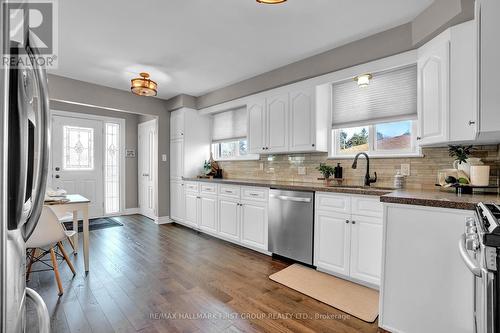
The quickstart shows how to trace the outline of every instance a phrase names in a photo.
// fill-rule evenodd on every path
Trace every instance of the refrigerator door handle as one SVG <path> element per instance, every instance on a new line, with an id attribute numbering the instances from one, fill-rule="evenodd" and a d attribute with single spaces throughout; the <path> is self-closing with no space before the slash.
<path id="1" fill-rule="evenodd" d="M 35 176 L 36 182 L 34 188 L 32 202 L 32 210 L 25 225 L 24 232 L 24 239 L 27 240 L 31 235 L 35 228 L 41 213 L 45 197 L 46 186 L 48 171 L 48 156 L 50 140 L 49 121 L 49 101 L 47 77 L 44 69 L 35 63 L 38 55 L 37 50 L 32 48 L 28 45 L 26 48 L 31 59 L 35 59 L 32 63 L 39 91 L 39 100 L 40 106 L 38 118 L 39 120 L 36 126 L 38 128 L 39 138 L 38 165 L 36 169 L 40 173 Z"/>
<path id="2" fill-rule="evenodd" d="M 47 307 L 42 298 L 37 292 L 30 288 L 26 288 L 26 296 L 33 301 L 35 305 L 36 311 L 38 318 L 38 328 L 40 333 L 50 333 L 50 318 Z"/>

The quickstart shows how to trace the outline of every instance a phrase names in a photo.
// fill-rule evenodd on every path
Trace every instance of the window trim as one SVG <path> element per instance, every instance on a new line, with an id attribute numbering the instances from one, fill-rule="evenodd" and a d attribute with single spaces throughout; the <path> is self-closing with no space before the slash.
<path id="1" fill-rule="evenodd" d="M 412 126 L 411 139 L 412 147 L 411 151 L 407 150 L 394 150 L 390 151 L 386 150 L 382 150 L 378 151 L 374 150 L 375 140 L 375 126 L 380 123 L 372 123 L 364 125 L 360 125 L 359 127 L 368 127 L 368 142 L 369 150 L 364 152 L 372 158 L 393 158 L 416 157 L 424 157 L 416 139 L 418 126 L 418 121 L 414 119 L 408 119 L 412 121 Z M 357 154 L 345 154 L 339 153 L 340 135 L 340 129 L 330 129 L 330 134 L 328 159 L 347 159 L 354 158 Z"/>

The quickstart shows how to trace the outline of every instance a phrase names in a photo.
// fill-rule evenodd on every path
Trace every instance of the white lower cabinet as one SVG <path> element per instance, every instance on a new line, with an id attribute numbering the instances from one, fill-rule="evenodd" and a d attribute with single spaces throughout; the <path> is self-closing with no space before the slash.
<path id="1" fill-rule="evenodd" d="M 251 247 L 266 250 L 268 249 L 268 210 L 267 203 L 245 201 L 241 203 L 241 242 Z"/>
<path id="2" fill-rule="evenodd" d="M 186 192 L 185 197 L 185 216 L 184 223 L 189 226 L 194 228 L 198 228 L 198 214 L 199 210 L 198 205 L 198 195 L 199 194 Z"/>
<path id="3" fill-rule="evenodd" d="M 171 208 L 170 217 L 177 221 L 183 222 L 185 217 L 185 213 L 184 212 L 185 208 L 185 204 L 184 183 L 181 181 L 171 181 L 170 186 L 171 184 Z"/>
<path id="4" fill-rule="evenodd" d="M 199 224 L 199 228 L 204 231 L 211 234 L 217 234 L 217 196 L 199 196 L 200 205 Z"/>
<path id="5" fill-rule="evenodd" d="M 171 216 L 173 220 L 189 227 L 238 244 L 266 253 L 268 248 L 268 194 L 269 190 L 265 188 L 240 186 L 187 181 L 178 186 L 172 182 Z M 182 195 L 182 200 L 177 197 Z"/>
<path id="6" fill-rule="evenodd" d="M 352 215 L 351 225 L 350 276 L 356 279 L 379 285 L 380 283 L 382 255 L 383 221 L 379 218 Z"/>
<path id="7" fill-rule="evenodd" d="M 314 265 L 321 271 L 336 275 L 372 286 L 379 286 L 380 282 L 382 258 L 382 212 L 383 208 L 378 197 L 370 196 L 335 194 L 317 192 L 316 196 Z"/>
<path id="8" fill-rule="evenodd" d="M 240 239 L 240 215 L 239 204 L 238 200 L 222 198 L 218 199 L 219 205 L 219 234 L 220 236 L 229 240 L 238 242 Z"/>
<path id="9" fill-rule="evenodd" d="M 349 275 L 349 246 L 351 230 L 349 223 L 349 215 L 336 214 L 321 212 L 317 212 L 315 222 L 315 264 L 318 268 L 344 275 Z"/>

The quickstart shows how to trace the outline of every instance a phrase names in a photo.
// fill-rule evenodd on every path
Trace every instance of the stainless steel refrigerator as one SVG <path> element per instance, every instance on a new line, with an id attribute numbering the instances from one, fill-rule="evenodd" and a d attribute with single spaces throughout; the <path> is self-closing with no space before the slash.
<path id="1" fill-rule="evenodd" d="M 44 302 L 37 293 L 25 286 L 25 242 L 33 231 L 38 221 L 43 203 L 47 176 L 49 140 L 50 135 L 48 117 L 49 104 L 45 69 L 36 65 L 37 50 L 29 46 L 29 41 L 10 41 L 9 25 L 9 13 L 7 9 L 6 2 L 2 0 L 0 8 L 0 22 L 1 26 L 0 43 L 2 50 L 2 63 L 0 71 L 0 207 L 0 308 L 1 332 L 16 333 L 25 331 L 27 302 L 33 302 L 38 316 L 38 332 L 50 332 L 50 319 Z M 14 60 L 27 54 L 30 60 L 26 65 L 9 65 L 5 59 Z M 29 36 L 28 30 L 25 35 Z"/>

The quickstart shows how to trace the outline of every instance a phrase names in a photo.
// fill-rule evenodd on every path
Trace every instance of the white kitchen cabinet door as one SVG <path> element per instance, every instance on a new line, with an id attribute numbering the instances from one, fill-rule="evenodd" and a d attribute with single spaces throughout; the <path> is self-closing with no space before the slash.
<path id="1" fill-rule="evenodd" d="M 302 151 L 315 151 L 316 136 L 315 115 L 315 90 L 312 88 L 295 91 L 290 93 L 289 124 L 289 151 L 293 152 Z"/>
<path id="2" fill-rule="evenodd" d="M 214 234 L 217 233 L 217 198 L 213 196 L 201 196 L 199 200 L 200 200 L 200 205 L 199 228 L 206 232 Z"/>
<path id="3" fill-rule="evenodd" d="M 268 251 L 268 218 L 267 205 L 264 203 L 255 203 L 248 201 L 243 201 L 241 208 L 241 242 L 246 245 Z"/>
<path id="4" fill-rule="evenodd" d="M 330 273 L 337 273 L 345 276 L 349 276 L 350 243 L 351 234 L 350 215 L 317 211 L 315 221 L 315 256 L 314 265 L 320 270 Z"/>
<path id="5" fill-rule="evenodd" d="M 240 217 L 239 202 L 235 200 L 227 199 L 223 198 L 219 198 L 219 234 L 221 237 L 229 239 L 238 242 L 240 239 Z"/>
<path id="6" fill-rule="evenodd" d="M 198 228 L 198 216 L 199 210 L 198 203 L 199 205 L 198 197 L 196 194 L 188 193 L 186 191 L 185 198 L 185 216 L 184 223 L 194 228 Z"/>
<path id="7" fill-rule="evenodd" d="M 380 285 L 382 254 L 383 222 L 381 217 L 370 217 L 353 215 L 351 219 L 351 244 L 350 267 L 350 277 L 375 285 Z"/>
<path id="8" fill-rule="evenodd" d="M 175 111 L 170 112 L 170 136 L 171 140 L 173 140 L 182 139 L 184 135 L 184 115 L 183 110 L 179 110 Z"/>
<path id="9" fill-rule="evenodd" d="M 184 192 L 184 183 L 175 181 L 170 183 L 171 185 L 171 208 L 170 217 L 174 220 L 182 222 L 184 221 L 184 199 L 185 201 Z"/>
<path id="10" fill-rule="evenodd" d="M 283 94 L 278 95 L 266 99 L 267 117 L 267 125 L 266 138 L 267 136 L 265 153 L 273 153 L 288 152 L 288 126 L 289 96 L 287 92 Z"/>
<path id="11" fill-rule="evenodd" d="M 171 141 L 170 146 L 170 179 L 175 180 L 182 180 L 183 175 L 184 155 L 183 148 L 184 150 L 184 142 L 182 139 L 180 140 Z"/>
<path id="12" fill-rule="evenodd" d="M 247 133 L 248 147 L 250 154 L 259 154 L 265 151 L 266 118 L 265 99 L 250 102 L 247 107 L 247 124 L 248 128 Z"/>
<path id="13" fill-rule="evenodd" d="M 450 32 L 448 30 L 426 44 L 418 50 L 418 103 L 418 116 L 419 120 L 418 139 L 421 145 L 444 143 L 449 141 L 449 96 L 450 40 Z"/>
<path id="14" fill-rule="evenodd" d="M 450 72 L 450 141 L 467 141 L 476 139 L 477 131 L 478 100 L 477 93 L 477 66 L 475 30 L 474 21 L 468 21 L 451 28 Z"/>

